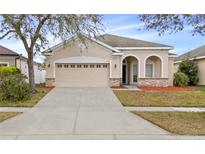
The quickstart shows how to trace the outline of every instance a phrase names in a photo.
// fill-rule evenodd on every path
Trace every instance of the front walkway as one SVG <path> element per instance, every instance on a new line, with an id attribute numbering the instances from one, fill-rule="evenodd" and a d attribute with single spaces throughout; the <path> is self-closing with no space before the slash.
<path id="1" fill-rule="evenodd" d="M 171 134 L 155 125 L 125 110 L 124 108 L 115 96 L 110 88 L 55 88 L 45 96 L 35 107 L 30 109 L 19 108 L 17 109 L 13 107 L 13 111 L 21 110 L 25 113 L 0 123 L 0 139 L 122 139 L 133 139 L 133 137 L 150 135 L 150 139 L 154 136 L 162 136 L 171 135 Z M 5 111 L 7 108 L 0 108 Z M 8 108 L 11 112 L 12 108 Z"/>

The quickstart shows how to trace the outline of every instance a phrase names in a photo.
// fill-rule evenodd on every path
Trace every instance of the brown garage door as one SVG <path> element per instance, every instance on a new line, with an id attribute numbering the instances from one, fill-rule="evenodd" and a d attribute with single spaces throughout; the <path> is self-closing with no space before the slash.
<path id="1" fill-rule="evenodd" d="M 58 87 L 103 87 L 108 86 L 109 74 L 109 64 L 56 64 L 56 80 L 55 85 Z"/>

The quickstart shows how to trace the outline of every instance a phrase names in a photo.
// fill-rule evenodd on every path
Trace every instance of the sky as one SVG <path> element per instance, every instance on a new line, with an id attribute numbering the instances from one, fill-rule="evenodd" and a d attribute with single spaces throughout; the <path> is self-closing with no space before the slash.
<path id="1" fill-rule="evenodd" d="M 205 45 L 205 35 L 204 37 L 199 35 L 193 36 L 192 36 L 190 27 L 186 27 L 183 31 L 177 33 L 171 34 L 166 34 L 162 36 L 159 36 L 157 32 L 153 30 L 144 30 L 143 28 L 143 24 L 139 22 L 139 21 L 136 15 L 122 14 L 113 14 L 115 15 L 105 14 L 107 15 L 103 15 L 104 33 L 107 33 L 117 35 L 134 38 L 143 40 L 148 41 L 169 45 L 174 47 L 174 48 L 171 52 L 175 53 L 179 55 L 184 53 L 192 49 L 196 48 L 200 46 Z M 18 40 L 5 40 L 0 40 L 0 44 L 27 57 L 27 55 L 22 43 Z M 40 62 L 42 62 L 44 58 L 41 56 L 36 55 L 38 56 L 35 56 L 35 61 Z M 59 40 L 54 41 L 54 39 L 50 40 L 50 47 L 60 42 L 59 41 Z"/>

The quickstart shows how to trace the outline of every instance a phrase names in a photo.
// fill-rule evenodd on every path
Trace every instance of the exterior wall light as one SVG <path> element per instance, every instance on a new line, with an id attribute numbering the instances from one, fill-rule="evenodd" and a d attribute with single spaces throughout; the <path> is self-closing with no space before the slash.
<path id="1" fill-rule="evenodd" d="M 117 68 L 117 64 L 115 64 L 114 66 L 115 70 Z"/>

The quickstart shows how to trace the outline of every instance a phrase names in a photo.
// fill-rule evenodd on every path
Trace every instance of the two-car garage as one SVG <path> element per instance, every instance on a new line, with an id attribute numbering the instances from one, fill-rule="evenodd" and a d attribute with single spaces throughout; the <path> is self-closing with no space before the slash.
<path id="1" fill-rule="evenodd" d="M 110 68 L 109 61 L 100 58 L 94 57 L 81 56 L 77 57 L 71 57 L 55 61 L 55 86 L 60 87 L 105 87 L 109 85 L 109 80 Z"/>

